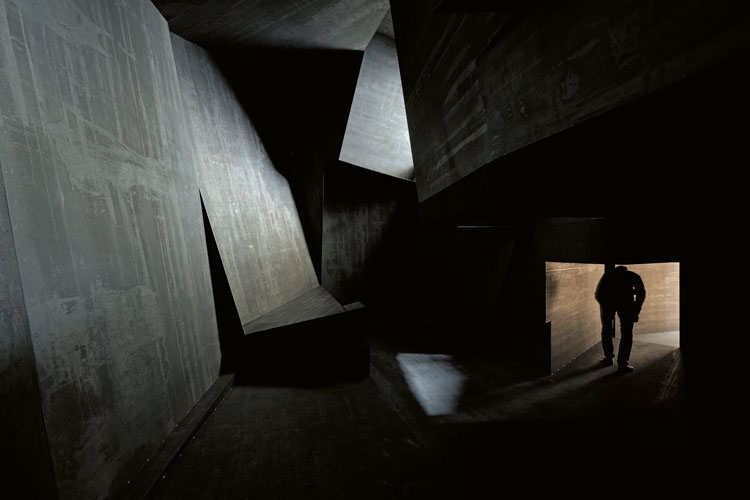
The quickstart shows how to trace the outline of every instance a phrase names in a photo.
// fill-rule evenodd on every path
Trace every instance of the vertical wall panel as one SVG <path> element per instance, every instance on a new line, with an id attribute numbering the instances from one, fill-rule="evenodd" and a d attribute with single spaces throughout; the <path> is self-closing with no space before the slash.
<path id="1" fill-rule="evenodd" d="M 31 338 L 33 344 L 53 464 L 61 498 L 100 498 L 121 488 L 212 383 L 218 374 L 219 350 L 197 182 L 167 26 L 148 0 L 83 1 L 79 0 L 0 1 L 0 153 Z"/>
<path id="2" fill-rule="evenodd" d="M 43 418 L 35 364 L 28 323 L 8 211 L 2 172 L 0 167 L 0 441 L 2 448 L 0 455 L 0 479 L 5 484 L 24 484 L 28 498 L 53 498 L 55 489 L 54 480 Z"/>
<path id="3" fill-rule="evenodd" d="M 420 200 L 425 200 L 489 162 L 685 78 L 749 48 L 750 9 L 747 2 L 686 0 L 675 1 L 633 0 L 569 0 L 557 2 L 498 2 L 495 12 L 430 12 L 436 3 L 432 0 L 391 0 L 396 34 Z"/>
<path id="4" fill-rule="evenodd" d="M 323 179 L 325 165 L 339 157 L 363 55 L 361 51 L 299 50 L 272 50 L 254 51 L 222 49 L 212 51 L 211 56 L 235 93 L 236 98 L 252 124 L 252 128 L 262 140 L 264 150 L 273 165 L 289 182 L 299 214 L 311 259 L 318 278 L 320 277 L 322 235 Z M 262 160 L 262 165 L 267 165 L 267 160 Z"/>
<path id="5" fill-rule="evenodd" d="M 546 321 L 551 323 L 551 371 L 555 372 L 600 340 L 601 324 L 598 304 L 594 296 L 597 285 L 604 271 L 604 265 L 568 263 L 546 262 Z"/>
<path id="6" fill-rule="evenodd" d="M 172 34 L 172 39 L 183 98 L 193 135 L 200 182 L 206 208 L 241 320 L 246 324 L 318 285 L 293 197 L 287 180 L 274 167 L 258 135 L 230 87 L 205 50 Z"/>
<path id="7" fill-rule="evenodd" d="M 417 301 L 412 290 L 416 264 L 416 233 L 417 219 L 415 186 L 412 182 L 342 163 L 327 166 L 325 173 L 325 195 L 323 217 L 323 262 L 321 283 L 342 305 L 359 300 L 372 305 L 385 302 L 397 306 L 412 305 Z"/>
<path id="8" fill-rule="evenodd" d="M 379 172 L 409 179 L 413 178 L 414 168 L 401 83 L 398 59 L 394 40 L 383 35 L 376 33 L 365 51 L 339 159 L 345 162 Z"/>
<path id="9" fill-rule="evenodd" d="M 643 334 L 672 332 L 680 330 L 680 280 L 679 263 L 670 263 L 632 264 L 626 264 L 628 269 L 640 275 L 643 281 L 646 292 L 646 300 L 643 305 L 638 323 L 634 326 L 634 335 Z"/>

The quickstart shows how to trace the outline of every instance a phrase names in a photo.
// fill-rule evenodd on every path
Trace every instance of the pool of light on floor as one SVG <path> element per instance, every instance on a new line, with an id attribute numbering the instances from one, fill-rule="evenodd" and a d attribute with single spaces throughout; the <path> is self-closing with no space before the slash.
<path id="1" fill-rule="evenodd" d="M 456 413 L 467 377 L 454 365 L 452 355 L 442 354 L 398 353 L 396 358 L 410 390 L 428 416 L 447 415 Z"/>

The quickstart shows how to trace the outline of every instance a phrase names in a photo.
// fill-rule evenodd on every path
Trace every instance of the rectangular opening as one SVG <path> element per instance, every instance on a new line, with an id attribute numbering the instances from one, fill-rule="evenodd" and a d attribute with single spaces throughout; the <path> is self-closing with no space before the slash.
<path id="1" fill-rule="evenodd" d="M 646 291 L 646 299 L 641 310 L 638 321 L 634 326 L 633 333 L 634 341 L 642 341 L 679 347 L 680 323 L 680 271 L 678 262 L 666 262 L 662 263 L 632 264 L 620 264 L 642 277 Z M 615 318 L 618 335 L 620 330 L 619 318 Z"/>
<path id="2" fill-rule="evenodd" d="M 546 262 L 546 320 L 549 325 L 550 345 L 550 372 L 554 373 L 600 341 L 602 328 L 599 307 L 594 295 L 599 281 L 605 270 L 604 264 Z M 633 329 L 634 341 L 646 342 L 679 347 L 680 315 L 679 303 L 680 299 L 679 262 L 665 262 L 664 263 L 620 264 L 641 276 L 646 292 L 646 299 Z M 616 337 L 621 335 L 619 319 L 615 319 Z"/>

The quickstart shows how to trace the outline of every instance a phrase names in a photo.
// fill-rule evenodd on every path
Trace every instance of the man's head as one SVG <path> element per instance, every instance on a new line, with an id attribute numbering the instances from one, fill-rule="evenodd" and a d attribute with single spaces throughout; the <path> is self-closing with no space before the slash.
<path id="1" fill-rule="evenodd" d="M 628 270 L 629 269 L 625 266 L 617 266 L 615 269 L 615 271 L 620 272 L 624 272 Z"/>

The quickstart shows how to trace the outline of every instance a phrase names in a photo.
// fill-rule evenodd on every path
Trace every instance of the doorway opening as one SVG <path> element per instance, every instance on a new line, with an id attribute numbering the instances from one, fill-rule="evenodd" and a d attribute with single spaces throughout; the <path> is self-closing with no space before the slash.
<path id="1" fill-rule="evenodd" d="M 597 285 L 605 270 L 605 264 L 546 262 L 546 317 L 550 346 L 550 373 L 554 373 L 578 357 L 601 340 L 601 321 L 599 307 L 594 295 Z M 630 270 L 640 275 L 646 290 L 646 299 L 633 330 L 634 341 L 665 345 L 680 348 L 680 274 L 678 262 L 661 262 L 657 263 L 622 263 Z M 621 331 L 618 317 L 616 318 L 615 331 L 618 339 Z"/>
<path id="2" fill-rule="evenodd" d="M 680 275 L 679 262 L 664 262 L 660 263 L 630 264 L 624 263 L 627 268 L 641 276 L 646 290 L 646 298 L 639 316 L 639 321 L 635 324 L 633 329 L 634 341 L 639 341 L 671 346 L 680 348 Z M 616 318 L 616 328 L 619 333 L 619 318 Z"/>

